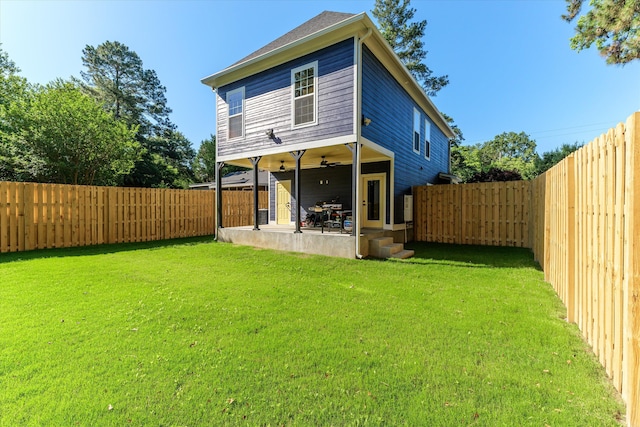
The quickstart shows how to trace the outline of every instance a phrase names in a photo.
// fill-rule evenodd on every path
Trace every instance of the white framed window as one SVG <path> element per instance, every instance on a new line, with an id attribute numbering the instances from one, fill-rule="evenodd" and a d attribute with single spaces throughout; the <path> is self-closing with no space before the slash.
<path id="1" fill-rule="evenodd" d="M 421 115 L 419 111 L 414 107 L 413 130 L 413 152 L 420 154 L 420 148 L 421 142 L 420 137 Z"/>
<path id="2" fill-rule="evenodd" d="M 431 138 L 431 125 L 429 121 L 425 117 L 425 158 L 430 161 L 431 144 L 430 142 Z"/>
<path id="3" fill-rule="evenodd" d="M 244 104 L 245 92 L 244 87 L 240 87 L 240 88 L 227 92 L 226 97 L 228 108 L 228 126 L 227 130 L 229 139 L 239 138 L 244 136 Z"/>
<path id="4" fill-rule="evenodd" d="M 317 75 L 318 61 L 292 69 L 291 74 L 292 96 L 292 128 L 314 125 L 317 124 Z"/>

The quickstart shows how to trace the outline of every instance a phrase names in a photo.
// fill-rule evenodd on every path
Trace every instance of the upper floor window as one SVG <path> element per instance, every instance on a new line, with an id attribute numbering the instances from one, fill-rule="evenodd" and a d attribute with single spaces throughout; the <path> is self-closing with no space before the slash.
<path id="1" fill-rule="evenodd" d="M 430 161 L 431 142 L 430 144 L 431 136 L 431 125 L 429 121 L 425 117 L 425 158 Z"/>
<path id="2" fill-rule="evenodd" d="M 418 110 L 414 108 L 413 131 L 413 151 L 420 154 L 420 143 L 421 145 L 420 136 L 421 115 Z"/>
<path id="3" fill-rule="evenodd" d="M 242 137 L 244 133 L 244 87 L 242 87 L 237 89 L 227 92 L 226 99 L 227 97 L 228 111 L 228 139 Z"/>
<path id="4" fill-rule="evenodd" d="M 293 89 L 293 118 L 292 116 L 293 127 L 308 125 L 312 125 L 317 123 L 317 61 L 291 70 L 291 82 Z"/>

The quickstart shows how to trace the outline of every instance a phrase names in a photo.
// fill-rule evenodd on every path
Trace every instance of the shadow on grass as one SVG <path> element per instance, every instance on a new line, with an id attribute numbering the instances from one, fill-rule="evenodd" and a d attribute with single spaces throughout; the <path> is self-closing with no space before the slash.
<path id="1" fill-rule="evenodd" d="M 45 258 L 52 258 L 99 255 L 129 251 L 159 249 L 174 246 L 186 246 L 204 243 L 210 243 L 214 242 L 214 236 L 203 236 L 197 237 L 130 243 L 121 243 L 76 247 L 64 248 L 44 249 L 21 252 L 13 252 L 0 254 L 0 264 L 17 261 Z"/>
<path id="2" fill-rule="evenodd" d="M 436 262 L 440 264 L 446 263 L 457 266 L 463 266 L 471 268 L 534 268 L 541 270 L 540 265 L 534 260 L 532 250 L 525 248 L 470 245 L 462 245 L 439 243 L 429 243 L 413 242 L 405 245 L 406 248 L 416 251 L 414 257 L 403 261 L 408 263 L 425 264 Z"/>

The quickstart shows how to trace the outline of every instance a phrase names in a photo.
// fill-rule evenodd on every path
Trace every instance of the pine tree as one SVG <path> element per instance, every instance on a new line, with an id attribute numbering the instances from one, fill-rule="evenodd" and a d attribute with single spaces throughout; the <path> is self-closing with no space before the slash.
<path id="1" fill-rule="evenodd" d="M 410 7 L 410 0 L 376 0 L 372 13 L 378 22 L 378 26 L 382 34 L 398 56 L 402 62 L 421 85 L 429 96 L 433 96 L 449 83 L 448 76 L 433 76 L 433 72 L 424 62 L 428 53 L 424 48 L 424 39 L 427 21 L 411 22 L 415 14 L 416 10 Z"/>

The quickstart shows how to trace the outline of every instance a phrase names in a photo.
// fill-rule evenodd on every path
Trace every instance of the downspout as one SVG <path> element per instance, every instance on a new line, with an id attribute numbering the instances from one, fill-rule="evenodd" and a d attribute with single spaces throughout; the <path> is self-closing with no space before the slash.
<path id="1" fill-rule="evenodd" d="M 373 33 L 372 28 L 368 28 L 367 33 L 358 40 L 357 49 L 357 59 L 356 98 L 356 114 L 354 119 L 356 122 L 356 175 L 356 181 L 354 184 L 355 201 L 353 222 L 355 227 L 355 246 L 356 258 L 362 259 L 360 244 L 361 226 L 361 212 L 362 208 L 361 203 L 360 187 L 361 175 L 361 148 L 362 126 L 361 122 L 362 112 L 362 48 L 363 42 Z"/>

